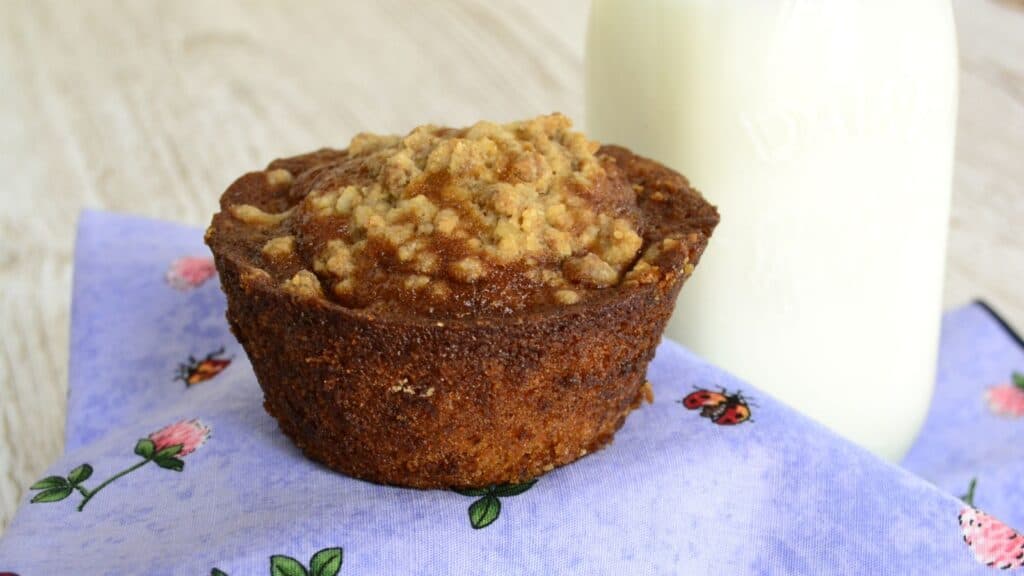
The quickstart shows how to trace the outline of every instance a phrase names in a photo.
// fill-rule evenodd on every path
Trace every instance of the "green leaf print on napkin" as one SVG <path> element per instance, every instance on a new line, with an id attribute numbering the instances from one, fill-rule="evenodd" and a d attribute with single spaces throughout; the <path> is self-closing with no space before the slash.
<path id="1" fill-rule="evenodd" d="M 83 464 L 69 472 L 68 481 L 75 486 L 88 479 L 93 474 L 93 468 L 88 464 Z"/>
<path id="2" fill-rule="evenodd" d="M 39 503 L 54 502 L 62 500 L 68 497 L 72 493 L 73 489 L 70 485 L 57 487 L 47 489 L 37 494 L 31 499 L 31 503 Z"/>
<path id="3" fill-rule="evenodd" d="M 286 555 L 274 555 L 270 557 L 270 576 L 335 576 L 339 573 L 343 560 L 343 549 L 339 547 L 321 549 L 311 557 L 308 570 L 303 564 L 294 558 Z M 217 568 L 213 568 L 209 576 L 228 576 L 227 573 Z"/>
<path id="4" fill-rule="evenodd" d="M 453 489 L 453 491 L 465 496 L 480 497 L 469 506 L 468 511 L 471 526 L 475 529 L 485 528 L 497 520 L 501 511 L 500 497 L 508 497 L 520 495 L 530 489 L 535 484 L 536 479 L 525 483 L 500 485 L 483 488 Z"/>
<path id="5" fill-rule="evenodd" d="M 494 522 L 499 516 L 501 508 L 500 500 L 496 496 L 488 494 L 482 497 L 471 504 L 468 510 L 471 524 L 476 530 L 487 526 Z"/>
<path id="6" fill-rule="evenodd" d="M 280 555 L 271 556 L 270 563 L 270 571 L 272 576 L 308 576 L 308 573 L 304 566 L 297 560 L 288 556 Z"/>
<path id="7" fill-rule="evenodd" d="M 310 560 L 310 572 L 311 576 L 335 576 L 340 570 L 343 558 L 343 552 L 341 548 L 327 548 L 316 553 Z"/>

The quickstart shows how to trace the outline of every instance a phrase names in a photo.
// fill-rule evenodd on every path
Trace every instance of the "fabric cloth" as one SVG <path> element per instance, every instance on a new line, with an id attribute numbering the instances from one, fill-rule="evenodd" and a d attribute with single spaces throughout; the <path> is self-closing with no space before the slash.
<path id="1" fill-rule="evenodd" d="M 1013 370 L 1024 370 L 1024 346 L 980 303 L 948 313 L 944 319 L 938 380 L 932 410 L 919 439 L 901 467 L 889 465 L 671 342 L 663 342 L 648 372 L 656 400 L 633 413 L 608 447 L 525 485 L 483 488 L 477 491 L 426 491 L 380 486 L 342 476 L 302 457 L 262 408 L 262 395 L 245 354 L 226 326 L 224 301 L 199 230 L 162 222 L 101 213 L 86 213 L 81 218 L 75 262 L 66 454 L 30 489 L 0 546 L 0 568 L 24 576 L 59 574 L 318 574 L 564 574 L 891 575 L 986 574 L 1005 563 L 1013 566 L 1024 539 L 1008 526 L 1024 526 L 1024 388 L 1013 385 Z M 973 501 L 985 514 L 960 500 L 975 478 Z"/>

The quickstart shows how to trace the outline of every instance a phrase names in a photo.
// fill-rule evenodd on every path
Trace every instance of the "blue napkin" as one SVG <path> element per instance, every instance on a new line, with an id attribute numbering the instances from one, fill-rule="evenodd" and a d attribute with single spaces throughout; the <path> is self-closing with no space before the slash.
<path id="1" fill-rule="evenodd" d="M 32 486 L 0 546 L 0 569 L 26 576 L 57 574 L 330 575 L 341 574 L 744 574 L 969 575 L 1024 563 L 1024 537 L 1008 526 L 1024 526 L 1024 378 L 1012 374 L 1024 368 L 1024 345 L 980 303 L 948 313 L 944 320 L 940 366 L 933 411 L 903 467 L 889 465 L 671 342 L 663 342 L 648 372 L 656 400 L 631 415 L 610 446 L 527 484 L 459 492 L 400 489 L 350 479 L 303 458 L 262 408 L 262 395 L 249 363 L 224 321 L 225 304 L 198 230 L 167 223 L 100 213 L 82 215 L 76 252 L 66 455 Z"/>

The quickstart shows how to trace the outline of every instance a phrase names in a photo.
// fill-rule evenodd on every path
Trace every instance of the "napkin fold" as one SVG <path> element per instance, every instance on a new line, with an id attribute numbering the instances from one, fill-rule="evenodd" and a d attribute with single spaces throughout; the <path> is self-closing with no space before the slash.
<path id="1" fill-rule="evenodd" d="M 987 574 L 994 568 L 1024 565 L 1024 538 L 1009 526 L 1024 526 L 1024 376 L 1024 345 L 993 312 L 980 302 L 948 313 L 944 318 L 937 386 L 929 419 L 902 467 L 889 465 L 671 342 L 663 341 L 648 372 L 656 400 L 633 413 L 608 447 L 527 484 L 489 487 L 474 491 L 414 490 L 376 485 L 342 476 L 302 457 L 262 408 L 262 395 L 246 356 L 226 326 L 224 301 L 199 230 L 141 218 L 89 212 L 81 216 L 75 262 L 66 454 L 31 487 L 0 546 L 0 570 L 27 576 L 54 574 L 264 574 L 332 576 L 338 574 L 786 574 L 843 575 Z M 960 499 L 970 488 L 973 506 Z"/>

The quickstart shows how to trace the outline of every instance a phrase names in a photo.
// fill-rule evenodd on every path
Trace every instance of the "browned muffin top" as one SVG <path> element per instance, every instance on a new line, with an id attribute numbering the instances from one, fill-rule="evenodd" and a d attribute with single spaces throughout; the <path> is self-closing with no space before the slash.
<path id="1" fill-rule="evenodd" d="M 650 172 L 680 198 L 653 199 L 641 178 L 632 178 L 616 163 L 616 154 L 572 130 L 567 117 L 557 114 L 501 125 L 483 121 L 462 130 L 423 125 L 403 137 L 358 134 L 344 151 L 328 150 L 272 163 L 268 171 L 241 178 L 226 193 L 208 239 L 217 254 L 218 241 L 267 274 L 284 289 L 302 297 L 324 298 L 349 308 L 433 317 L 513 314 L 528 309 L 572 305 L 619 286 L 656 282 L 665 273 L 689 273 L 685 237 L 702 228 L 672 208 L 683 196 L 713 210 L 674 173 L 663 168 Z M 642 206 L 651 202 L 666 204 L 659 214 L 647 214 Z M 637 158 L 618 148 L 629 164 Z"/>

